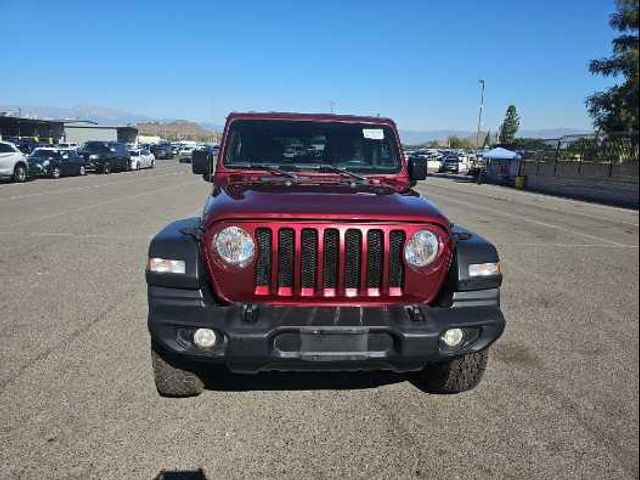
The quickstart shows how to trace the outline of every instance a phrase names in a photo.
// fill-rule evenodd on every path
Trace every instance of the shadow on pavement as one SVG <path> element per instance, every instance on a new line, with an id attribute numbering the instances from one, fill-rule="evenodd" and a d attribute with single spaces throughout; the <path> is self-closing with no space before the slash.
<path id="1" fill-rule="evenodd" d="M 410 380 L 410 375 L 383 371 L 359 372 L 268 372 L 253 374 L 234 374 L 223 368 L 218 367 L 214 370 L 210 370 L 204 375 L 205 385 L 208 390 L 221 391 L 266 391 L 289 390 L 321 390 L 368 389 L 402 382 Z"/>
<path id="2" fill-rule="evenodd" d="M 196 470 L 190 471 L 168 471 L 162 470 L 153 480 L 208 480 L 202 469 L 201 468 Z"/>

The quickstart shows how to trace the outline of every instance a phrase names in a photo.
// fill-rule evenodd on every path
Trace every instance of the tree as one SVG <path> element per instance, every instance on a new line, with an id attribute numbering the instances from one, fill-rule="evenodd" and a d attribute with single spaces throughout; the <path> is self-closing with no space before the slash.
<path id="1" fill-rule="evenodd" d="M 500 129 L 499 138 L 500 143 L 507 144 L 511 144 L 514 140 L 520 125 L 520 120 L 518 115 L 516 109 L 515 105 L 510 105 L 507 110 L 504 121 L 501 125 Z"/>
<path id="2" fill-rule="evenodd" d="M 493 143 L 492 141 L 492 137 L 491 130 L 489 130 L 486 135 L 482 146 L 484 148 L 490 148 Z"/>
<path id="3" fill-rule="evenodd" d="M 448 142 L 449 148 L 454 149 L 458 149 L 471 150 L 474 148 L 472 143 L 469 139 L 456 136 L 448 136 Z"/>
<path id="4" fill-rule="evenodd" d="M 639 5 L 638 0 L 616 0 L 617 11 L 611 15 L 609 23 L 613 29 L 621 33 L 612 42 L 613 56 L 591 61 L 588 68 L 592 74 L 610 77 L 623 77 L 623 82 L 604 91 L 597 92 L 587 98 L 586 103 L 589 113 L 593 119 L 595 127 L 607 132 L 634 131 L 639 131 L 639 69 L 638 65 L 639 57 Z"/>

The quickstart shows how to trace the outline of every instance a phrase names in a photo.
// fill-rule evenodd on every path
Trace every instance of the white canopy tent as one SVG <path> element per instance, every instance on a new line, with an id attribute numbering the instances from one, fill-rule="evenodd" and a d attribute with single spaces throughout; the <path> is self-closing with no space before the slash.
<path id="1" fill-rule="evenodd" d="M 493 160 L 520 160 L 522 159 L 521 155 L 515 152 L 499 147 L 490 150 L 482 153 L 483 158 Z"/>
<path id="2" fill-rule="evenodd" d="M 483 158 L 486 160 L 486 171 L 488 178 L 500 179 L 503 181 L 508 181 L 519 175 L 521 164 L 522 156 L 515 152 L 499 147 L 482 153 Z"/>

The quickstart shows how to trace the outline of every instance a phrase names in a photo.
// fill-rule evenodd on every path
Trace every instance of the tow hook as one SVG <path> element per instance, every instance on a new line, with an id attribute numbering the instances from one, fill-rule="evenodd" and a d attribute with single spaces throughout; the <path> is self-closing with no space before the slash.
<path id="1" fill-rule="evenodd" d="M 406 306 L 406 310 L 412 322 L 425 322 L 426 320 L 424 316 L 423 311 L 416 305 Z"/>
<path id="2" fill-rule="evenodd" d="M 253 304 L 248 304 L 244 306 L 243 319 L 244 323 L 254 323 L 257 321 L 258 307 L 257 305 Z"/>

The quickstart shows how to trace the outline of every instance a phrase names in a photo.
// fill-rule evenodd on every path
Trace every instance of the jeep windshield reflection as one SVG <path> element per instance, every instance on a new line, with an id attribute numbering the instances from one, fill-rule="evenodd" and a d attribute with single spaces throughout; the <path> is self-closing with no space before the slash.
<path id="1" fill-rule="evenodd" d="M 386 126 L 356 123 L 295 121 L 264 120 L 256 121 L 237 120 L 231 123 L 228 135 L 229 140 L 228 147 L 224 160 L 224 165 L 230 168 L 259 168 L 264 166 L 275 167 L 285 170 L 299 171 L 320 169 L 329 166 L 360 173 L 385 174 L 398 173 L 401 168 L 401 160 L 395 135 L 392 129 Z"/>

